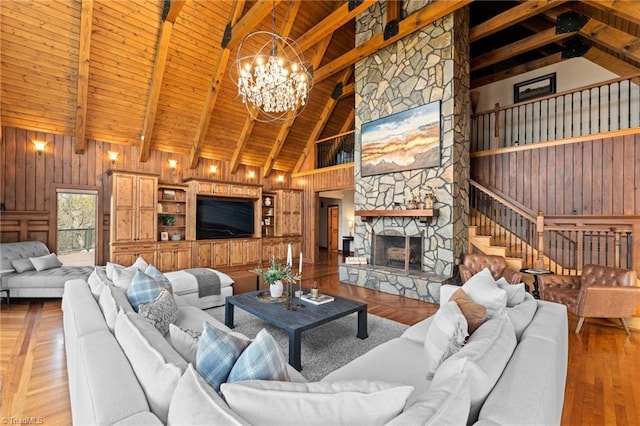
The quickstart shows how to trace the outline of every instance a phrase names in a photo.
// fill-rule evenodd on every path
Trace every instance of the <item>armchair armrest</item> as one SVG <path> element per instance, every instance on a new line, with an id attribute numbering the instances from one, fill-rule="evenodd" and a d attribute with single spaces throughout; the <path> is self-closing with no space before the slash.
<path id="1" fill-rule="evenodd" d="M 510 284 L 518 284 L 523 281 L 522 280 L 522 276 L 519 272 L 508 267 L 503 270 L 502 275 Z"/>
<path id="2" fill-rule="evenodd" d="M 549 300 L 556 301 L 553 296 L 552 290 L 555 288 L 564 289 L 572 289 L 576 290 L 580 289 L 580 276 L 572 276 L 549 274 L 547 275 L 538 275 L 537 277 L 539 288 L 540 298 L 544 300 Z"/>
<path id="3" fill-rule="evenodd" d="M 577 315 L 584 317 L 621 318 L 631 317 L 636 307 L 640 301 L 640 287 L 614 286 L 605 286 L 586 286 L 580 289 L 577 306 Z"/>
<path id="4" fill-rule="evenodd" d="M 463 284 L 467 282 L 473 275 L 473 273 L 468 267 L 463 264 L 459 264 L 459 271 L 461 280 Z"/>

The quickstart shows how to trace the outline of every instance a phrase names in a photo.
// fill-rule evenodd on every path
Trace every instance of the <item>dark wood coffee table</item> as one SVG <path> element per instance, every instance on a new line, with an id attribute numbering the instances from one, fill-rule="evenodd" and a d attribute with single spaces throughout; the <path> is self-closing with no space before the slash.
<path id="1" fill-rule="evenodd" d="M 355 312 L 358 312 L 357 323 L 357 338 L 364 339 L 368 337 L 367 322 L 367 304 L 332 295 L 335 300 L 326 304 L 318 305 L 303 302 L 304 307 L 295 310 L 289 310 L 281 303 L 266 303 L 258 299 L 258 295 L 266 290 L 261 290 L 233 296 L 226 297 L 225 314 L 225 323 L 229 328 L 234 328 L 234 308 L 237 307 L 250 313 L 270 324 L 287 332 L 289 336 L 289 364 L 298 370 L 302 370 L 301 359 L 301 337 L 303 331 L 308 330 Z"/>

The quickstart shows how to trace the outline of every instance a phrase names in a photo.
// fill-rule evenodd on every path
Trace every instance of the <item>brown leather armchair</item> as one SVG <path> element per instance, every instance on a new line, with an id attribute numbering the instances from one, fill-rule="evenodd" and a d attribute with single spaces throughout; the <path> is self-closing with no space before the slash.
<path id="1" fill-rule="evenodd" d="M 508 267 L 505 258 L 500 256 L 479 254 L 472 253 L 470 254 L 466 254 L 462 263 L 459 267 L 460 276 L 463 283 L 467 282 L 471 277 L 485 268 L 489 269 L 494 279 L 497 280 L 503 276 L 510 284 L 517 284 L 522 282 L 521 274 L 517 271 Z"/>
<path id="2" fill-rule="evenodd" d="M 637 276 L 636 271 L 618 268 L 591 264 L 584 266 L 581 276 L 551 275 L 540 275 L 538 279 L 541 299 L 566 305 L 568 311 L 580 317 L 575 333 L 579 333 L 586 317 L 607 318 L 618 318 L 628 335 L 629 331 L 624 318 L 632 316 L 635 309 L 640 300 L 640 287 L 637 287 Z"/>

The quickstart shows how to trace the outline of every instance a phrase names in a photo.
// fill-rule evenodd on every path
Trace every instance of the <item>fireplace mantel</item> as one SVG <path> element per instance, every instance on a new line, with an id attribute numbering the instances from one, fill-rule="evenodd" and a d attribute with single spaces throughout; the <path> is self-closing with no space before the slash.
<path id="1" fill-rule="evenodd" d="M 361 217 L 362 222 L 371 222 L 376 217 L 408 217 L 417 218 L 422 223 L 431 223 L 432 218 L 438 216 L 438 209 L 408 209 L 406 210 L 365 210 L 355 211 L 355 215 Z"/>

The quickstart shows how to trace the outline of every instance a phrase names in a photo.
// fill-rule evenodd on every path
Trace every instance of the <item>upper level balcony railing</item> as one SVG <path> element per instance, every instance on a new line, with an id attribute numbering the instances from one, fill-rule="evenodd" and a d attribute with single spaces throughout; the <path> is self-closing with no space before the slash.
<path id="1" fill-rule="evenodd" d="M 640 127 L 640 73 L 629 76 L 615 79 L 519 103 L 506 107 L 501 107 L 497 103 L 495 109 L 472 114 L 471 145 L 471 152 L 475 152 L 534 143 L 609 132 L 619 130 Z"/>
<path id="2" fill-rule="evenodd" d="M 316 169 L 350 163 L 354 162 L 354 131 L 352 131 L 333 136 L 316 142 Z"/>

